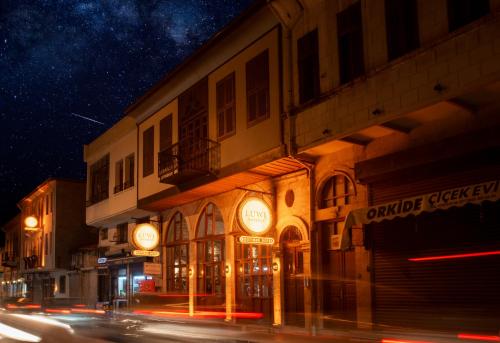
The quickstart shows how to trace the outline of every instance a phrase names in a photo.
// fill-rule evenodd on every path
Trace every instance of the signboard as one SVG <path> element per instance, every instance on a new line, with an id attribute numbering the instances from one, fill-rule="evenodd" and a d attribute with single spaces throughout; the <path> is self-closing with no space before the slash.
<path id="1" fill-rule="evenodd" d="M 132 233 L 132 242 L 137 249 L 144 250 L 151 250 L 157 247 L 159 243 L 159 233 L 158 229 L 154 226 L 148 223 L 137 224 Z"/>
<path id="2" fill-rule="evenodd" d="M 330 235 L 330 249 L 335 250 L 339 250 L 341 247 L 341 235 L 337 234 L 334 234 Z"/>
<path id="3" fill-rule="evenodd" d="M 144 275 L 161 275 L 161 264 L 159 263 L 152 263 L 144 262 Z"/>
<path id="4" fill-rule="evenodd" d="M 253 234 L 257 234 L 258 235 L 263 234 L 269 230 L 271 226 L 272 222 L 272 216 L 271 209 L 267 203 L 263 200 L 259 198 L 253 197 L 249 197 L 244 200 L 240 205 L 239 210 L 239 219 L 240 223 L 244 229 Z"/>
<path id="5" fill-rule="evenodd" d="M 133 256 L 143 256 L 152 257 L 156 257 L 160 255 L 160 253 L 159 251 L 141 250 L 133 250 L 132 253 Z"/>
<path id="6" fill-rule="evenodd" d="M 274 238 L 270 237 L 249 236 L 248 236 L 240 236 L 238 241 L 242 244 L 247 244 L 266 245 L 273 245 L 275 241 Z"/>
<path id="7" fill-rule="evenodd" d="M 36 217 L 32 216 L 29 216 L 25 218 L 24 222 L 25 226 L 24 230 L 27 231 L 36 231 L 40 228 L 36 227 L 38 226 L 38 221 Z"/>
<path id="8" fill-rule="evenodd" d="M 484 201 L 496 201 L 500 199 L 500 180 L 494 180 L 492 181 L 455 188 L 431 193 L 409 198 L 398 200 L 388 203 L 370 207 L 358 209 L 350 212 L 345 223 L 345 228 L 342 233 L 341 249 L 347 249 L 350 245 L 350 231 L 353 226 L 358 226 L 384 220 L 390 220 L 399 217 L 405 217 L 411 215 L 418 215 L 424 212 L 431 212 L 440 209 L 447 209 L 455 206 L 458 207 L 468 204 L 478 204 Z"/>
<path id="9" fill-rule="evenodd" d="M 105 264 L 107 262 L 107 258 L 105 257 L 100 257 L 102 258 L 98 258 L 97 261 L 98 264 Z"/>
<path id="10" fill-rule="evenodd" d="M 155 284 L 154 280 L 142 280 L 138 282 L 139 288 L 139 292 L 155 292 Z"/>

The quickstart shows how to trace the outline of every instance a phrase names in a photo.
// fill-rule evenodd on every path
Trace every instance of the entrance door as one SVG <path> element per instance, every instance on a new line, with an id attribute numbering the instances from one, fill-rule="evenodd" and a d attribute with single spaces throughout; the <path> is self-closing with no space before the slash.
<path id="1" fill-rule="evenodd" d="M 341 326 L 346 327 L 356 326 L 356 296 L 355 263 L 355 255 L 354 250 L 346 251 L 330 250 L 329 239 L 332 229 L 337 223 L 332 221 L 323 223 L 323 229 L 322 270 L 323 280 L 322 284 L 323 292 L 323 326 L 333 328 Z"/>
<path id="2" fill-rule="evenodd" d="M 300 247 L 301 235 L 296 227 L 290 227 L 285 229 L 285 231 L 282 236 L 283 261 L 284 283 L 284 293 L 285 325 L 301 326 L 305 326 L 304 309 L 304 280 L 303 253 Z"/>

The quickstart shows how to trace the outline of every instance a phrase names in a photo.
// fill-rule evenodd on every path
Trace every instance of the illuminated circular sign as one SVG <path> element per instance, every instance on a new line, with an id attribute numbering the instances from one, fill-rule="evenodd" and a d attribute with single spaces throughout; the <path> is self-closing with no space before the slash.
<path id="1" fill-rule="evenodd" d="M 145 250 L 151 250 L 157 247 L 159 243 L 159 233 L 157 229 L 152 225 L 148 223 L 143 223 L 137 225 L 134 229 L 132 235 L 132 239 L 134 244 L 138 249 Z"/>
<path id="2" fill-rule="evenodd" d="M 38 220 L 33 216 L 29 216 L 27 217 L 26 217 L 24 222 L 27 227 L 30 228 L 36 228 L 38 224 Z"/>
<path id="3" fill-rule="evenodd" d="M 255 197 L 251 197 L 246 199 L 241 203 L 239 211 L 239 216 L 240 222 L 244 229 L 252 233 L 257 234 L 262 234 L 266 232 L 270 229 L 272 222 L 272 215 L 271 210 L 268 204 L 264 200 Z"/>

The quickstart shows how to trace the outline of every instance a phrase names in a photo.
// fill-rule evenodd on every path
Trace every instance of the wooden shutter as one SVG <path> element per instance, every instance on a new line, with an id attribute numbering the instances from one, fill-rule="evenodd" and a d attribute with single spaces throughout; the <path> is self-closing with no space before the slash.
<path id="1" fill-rule="evenodd" d="M 388 54 L 389 60 L 392 60 L 401 56 L 419 47 L 417 7 L 416 0 L 385 0 L 385 7 L 386 27 Z"/>
<path id="2" fill-rule="evenodd" d="M 143 132 L 143 177 L 150 175 L 154 172 L 154 126 L 152 126 Z"/>
<path id="3" fill-rule="evenodd" d="M 218 122 L 217 134 L 219 138 L 226 136 L 234 132 L 235 128 L 235 74 L 233 72 L 225 78 L 217 83 L 216 87 L 217 109 L 217 124 Z"/>
<path id="4" fill-rule="evenodd" d="M 172 145 L 173 140 L 172 135 L 172 114 L 169 114 L 168 116 L 160 120 L 160 144 L 159 148 L 160 152 L 163 151 Z"/>
<path id="5" fill-rule="evenodd" d="M 247 103 L 247 119 L 249 124 L 268 118 L 270 113 L 269 104 L 269 56 L 268 49 L 246 63 L 246 81 Z"/>

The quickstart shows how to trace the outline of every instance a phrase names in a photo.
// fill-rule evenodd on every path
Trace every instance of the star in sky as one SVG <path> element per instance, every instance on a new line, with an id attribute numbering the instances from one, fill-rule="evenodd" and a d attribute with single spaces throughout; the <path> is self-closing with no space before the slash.
<path id="1" fill-rule="evenodd" d="M 85 171 L 82 154 L 83 144 L 90 142 L 112 125 L 123 115 L 123 110 L 237 14 L 244 10 L 253 0 L 71 0 L 1 0 L 0 5 L 0 160 L 0 224 L 14 214 L 16 202 L 48 177 L 83 178 Z M 75 113 L 105 124 L 99 124 L 71 114 Z"/>

